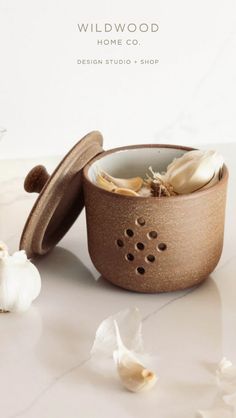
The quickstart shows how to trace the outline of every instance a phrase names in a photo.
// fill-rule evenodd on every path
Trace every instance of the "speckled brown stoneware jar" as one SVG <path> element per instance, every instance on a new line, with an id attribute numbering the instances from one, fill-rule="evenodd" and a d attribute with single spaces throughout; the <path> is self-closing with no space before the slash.
<path id="1" fill-rule="evenodd" d="M 84 205 L 86 210 L 89 253 L 94 264 L 103 277 L 116 285 L 130 290 L 142 292 L 160 292 L 177 290 L 192 286 L 206 279 L 216 266 L 222 252 L 224 229 L 226 194 L 228 175 L 227 169 L 224 165 L 222 178 L 215 186 L 191 194 L 168 197 L 138 197 L 121 195 L 109 192 L 97 186 L 96 177 L 99 170 L 103 170 L 116 177 L 128 178 L 138 176 L 144 178 L 149 166 L 162 173 L 174 159 L 193 149 L 179 146 L 159 145 L 144 145 L 119 148 L 104 152 L 102 135 L 95 130 L 81 139 L 66 155 L 50 176 L 42 165 L 33 168 L 27 175 L 24 185 L 26 191 L 39 194 L 25 224 L 20 243 L 20 249 L 24 249 L 30 258 L 46 254 L 58 243 L 71 227 L 79 215 Z"/>
<path id="2" fill-rule="evenodd" d="M 99 155 L 86 165 L 83 171 L 83 184 L 87 222 L 88 242 L 89 252 L 94 265 L 104 278 L 116 285 L 129 290 L 141 292 L 162 292 L 183 289 L 197 284 L 206 279 L 215 268 L 220 258 L 223 244 L 226 196 L 228 175 L 228 169 L 224 166 L 222 179 L 214 186 L 191 194 L 168 197 L 137 197 L 115 194 L 99 188 L 96 184 L 96 174 L 98 170 L 103 169 L 113 176 L 120 177 L 145 176 L 148 166 L 152 166 L 154 170 L 163 171 L 174 158 L 182 155 L 191 148 L 163 145 L 141 145 L 114 149 Z"/>

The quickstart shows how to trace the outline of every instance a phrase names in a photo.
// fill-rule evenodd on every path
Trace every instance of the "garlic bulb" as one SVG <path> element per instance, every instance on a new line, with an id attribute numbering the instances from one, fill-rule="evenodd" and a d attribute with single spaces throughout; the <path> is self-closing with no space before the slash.
<path id="1" fill-rule="evenodd" d="M 39 295 L 41 287 L 41 280 L 40 275 L 37 269 L 27 258 L 25 251 L 17 251 L 11 257 L 8 253 L 8 249 L 4 243 L 0 242 L 0 311 L 5 312 L 22 312 L 27 310 L 30 306 L 33 300 Z"/>
<path id="2" fill-rule="evenodd" d="M 129 390 L 133 392 L 137 392 L 146 391 L 152 388 L 155 384 L 157 380 L 155 373 L 151 371 L 146 368 L 139 362 L 134 354 L 129 350 L 125 347 L 121 339 L 119 329 L 116 321 L 114 321 L 114 324 L 116 332 L 117 344 L 118 348 L 114 351 L 113 356 L 115 362 L 117 366 L 117 370 L 122 383 Z"/>
<path id="3" fill-rule="evenodd" d="M 210 187 L 219 181 L 224 161 L 221 155 L 214 151 L 205 151 L 195 150 L 187 152 L 181 157 L 175 159 L 172 163 L 168 165 L 166 173 L 164 175 L 165 181 L 169 183 L 177 194 L 184 194 L 191 193 L 200 189 Z"/>

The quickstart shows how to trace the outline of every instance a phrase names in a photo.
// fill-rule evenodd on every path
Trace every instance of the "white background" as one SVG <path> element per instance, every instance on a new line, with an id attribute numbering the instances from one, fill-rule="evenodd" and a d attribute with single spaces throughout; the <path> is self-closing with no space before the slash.
<path id="1" fill-rule="evenodd" d="M 95 128 L 103 132 L 106 148 L 126 144 L 148 142 L 158 142 L 188 144 L 216 142 L 233 142 L 236 138 L 235 109 L 236 85 L 236 13 L 234 0 L 147 0 L 142 2 L 121 0 L 85 0 L 0 0 L 0 126 L 6 128 L 7 132 L 0 144 L 0 158 L 64 153 L 82 136 Z M 140 35 L 141 47 L 96 47 L 96 36 L 80 34 L 77 28 L 77 22 L 157 22 L 160 28 L 158 33 Z M 99 56 L 115 58 L 159 58 L 158 66 L 77 66 L 77 58 L 90 58 Z M 120 38 L 115 33 L 113 38 Z"/>

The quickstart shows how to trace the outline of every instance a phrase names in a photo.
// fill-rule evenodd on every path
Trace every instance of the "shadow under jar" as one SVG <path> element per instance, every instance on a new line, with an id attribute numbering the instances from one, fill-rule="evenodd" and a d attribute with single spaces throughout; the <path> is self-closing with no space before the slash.
<path id="1" fill-rule="evenodd" d="M 83 184 L 86 213 L 89 252 L 94 265 L 103 277 L 117 286 L 134 291 L 152 293 L 179 290 L 195 285 L 206 279 L 215 268 L 220 258 L 223 244 L 225 212 L 228 171 L 225 165 L 220 181 L 215 185 L 207 189 L 195 192 L 191 194 L 166 197 L 136 197 L 117 194 L 109 192 L 99 187 L 96 183 L 96 175 L 99 170 L 104 170 L 113 176 L 122 178 L 140 176 L 144 178 L 149 166 L 160 172 L 164 171 L 174 158 L 179 157 L 193 148 L 163 145 L 143 145 L 118 148 L 100 154 L 87 164 L 83 170 Z"/>

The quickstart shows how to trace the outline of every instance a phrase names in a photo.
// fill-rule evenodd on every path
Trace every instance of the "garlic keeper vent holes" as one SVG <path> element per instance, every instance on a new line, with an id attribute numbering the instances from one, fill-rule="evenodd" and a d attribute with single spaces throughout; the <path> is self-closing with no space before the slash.
<path id="1" fill-rule="evenodd" d="M 136 236 L 135 232 L 137 228 L 142 228 L 146 225 L 146 221 L 144 217 L 138 217 L 135 221 L 135 228 L 131 227 L 127 228 L 123 231 L 123 238 L 118 238 L 116 241 L 116 245 L 118 250 L 123 248 L 122 255 L 128 263 L 132 263 L 134 267 L 136 274 L 140 275 L 144 275 L 149 265 L 154 264 L 157 260 L 157 253 L 161 253 L 167 249 L 167 245 L 163 242 L 159 243 L 157 241 L 158 236 L 158 232 L 152 229 L 147 232 L 143 229 L 143 242 L 136 240 Z M 145 248 L 149 241 L 153 241 L 153 249 L 152 254 L 148 248 L 146 254 L 146 248 Z"/>

